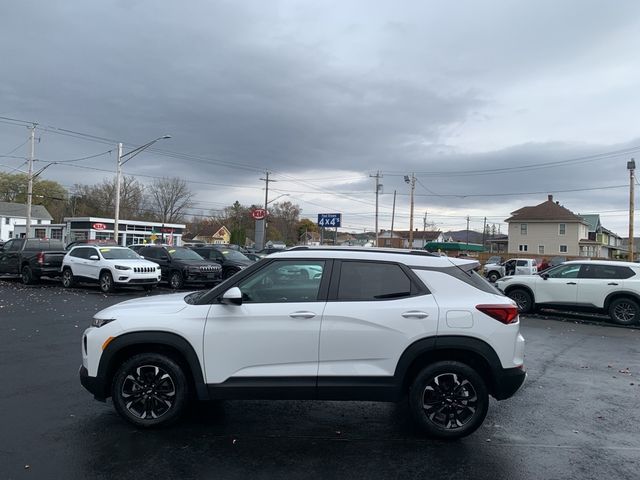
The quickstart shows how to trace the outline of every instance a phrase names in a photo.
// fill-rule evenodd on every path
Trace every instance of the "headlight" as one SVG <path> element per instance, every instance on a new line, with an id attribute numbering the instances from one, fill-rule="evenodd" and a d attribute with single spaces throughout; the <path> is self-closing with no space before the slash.
<path id="1" fill-rule="evenodd" d="M 131 267 L 127 266 L 117 265 L 115 265 L 115 269 L 120 270 L 131 270 Z"/>
<path id="2" fill-rule="evenodd" d="M 94 327 L 99 328 L 115 320 L 116 319 L 106 319 L 96 318 L 94 317 L 91 322 L 91 326 Z"/>

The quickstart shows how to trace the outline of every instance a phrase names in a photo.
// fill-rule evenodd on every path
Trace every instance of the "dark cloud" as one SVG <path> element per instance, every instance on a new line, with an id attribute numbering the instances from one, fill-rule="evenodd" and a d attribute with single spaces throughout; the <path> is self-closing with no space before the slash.
<path id="1" fill-rule="evenodd" d="M 0 56 L 4 62 L 0 83 L 0 115 L 29 120 L 139 145 L 168 132 L 174 137 L 157 148 L 199 156 L 180 159 L 148 152 L 126 165 L 126 172 L 150 176 L 179 175 L 194 182 L 200 212 L 239 200 L 249 204 L 262 202 L 260 170 L 274 170 L 274 195 L 286 192 L 310 215 L 322 211 L 344 211 L 355 228 L 372 227 L 373 182 L 367 175 L 377 170 L 385 171 L 385 193 L 381 198 L 382 217 L 389 222 L 393 189 L 398 191 L 398 223 L 407 223 L 407 187 L 401 175 L 418 171 L 417 212 L 429 212 L 440 226 L 464 226 L 466 214 L 473 215 L 475 226 L 485 215 L 498 222 L 519 206 L 543 202 L 546 192 L 626 184 L 625 155 L 562 166 L 470 174 L 464 172 L 515 167 L 580 157 L 636 145 L 634 131 L 625 120 L 637 112 L 634 82 L 640 75 L 633 56 L 640 5 L 630 1 L 613 6 L 591 1 L 516 3 L 462 1 L 451 5 L 409 1 L 402 6 L 364 1 L 340 2 L 158 2 L 146 0 L 105 2 L 16 2 L 5 6 L 0 22 Z M 51 160 L 75 158 L 114 147 L 44 130 L 37 156 Z M 625 189 L 558 193 L 556 197 L 574 211 L 604 212 L 625 209 Z M 57 165 L 46 172 L 68 187 L 77 182 L 98 182 L 109 173 Z M 7 152 L 25 138 L 25 129 L 0 123 L 0 146 Z M 113 170 L 114 154 L 78 164 Z M 624 218 L 615 211 L 605 218 L 623 234 Z M 521 192 L 542 192 L 518 196 L 474 196 L 475 194 Z"/>

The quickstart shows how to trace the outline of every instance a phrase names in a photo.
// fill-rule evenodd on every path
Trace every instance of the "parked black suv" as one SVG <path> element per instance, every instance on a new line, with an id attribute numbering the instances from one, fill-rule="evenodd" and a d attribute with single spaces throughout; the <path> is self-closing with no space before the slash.
<path id="1" fill-rule="evenodd" d="M 256 262 L 243 255 L 240 251 L 223 246 L 208 245 L 210 246 L 196 247 L 189 247 L 204 258 L 217 262 L 222 266 L 222 278 L 226 279 L 243 269 L 251 265 Z"/>
<path id="2" fill-rule="evenodd" d="M 205 284 L 210 286 L 221 282 L 222 268 L 218 263 L 203 258 L 191 249 L 184 247 L 162 246 L 148 246 L 140 249 L 137 253 L 147 259 L 160 265 L 161 269 L 161 277 L 163 281 L 167 281 L 172 288 L 177 289 L 181 288 L 186 284 Z"/>

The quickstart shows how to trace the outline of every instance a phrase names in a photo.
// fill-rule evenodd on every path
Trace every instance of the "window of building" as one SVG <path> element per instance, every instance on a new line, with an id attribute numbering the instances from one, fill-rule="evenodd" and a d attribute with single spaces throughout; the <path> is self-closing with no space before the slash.
<path id="1" fill-rule="evenodd" d="M 107 232 L 96 232 L 95 237 L 98 240 L 112 240 L 113 238 L 113 233 Z"/>
<path id="2" fill-rule="evenodd" d="M 38 219 L 37 222 L 37 224 L 42 224 L 42 220 Z"/>
<path id="3" fill-rule="evenodd" d="M 544 245 L 539 245 L 538 248 L 538 254 L 543 254 L 545 253 L 544 249 L 545 251 Z"/>
<path id="4" fill-rule="evenodd" d="M 5 225 L 9 225 L 10 223 L 10 219 L 11 221 L 10 217 L 5 217 L 4 221 Z"/>
<path id="5" fill-rule="evenodd" d="M 559 235 L 565 235 L 566 233 L 566 224 L 564 223 L 560 223 L 559 226 Z"/>
<path id="6" fill-rule="evenodd" d="M 527 252 L 528 250 L 528 245 L 526 244 L 520 244 L 519 247 L 519 251 L 522 252 Z"/>
<path id="7" fill-rule="evenodd" d="M 51 239 L 61 240 L 62 238 L 62 229 L 52 229 L 51 232 Z"/>
<path id="8" fill-rule="evenodd" d="M 523 235 L 527 235 L 528 228 L 528 224 L 524 223 L 522 224 L 520 224 L 520 234 Z"/>
<path id="9" fill-rule="evenodd" d="M 568 248 L 567 245 L 560 245 L 559 250 L 560 253 L 566 253 L 568 252 Z"/>
<path id="10" fill-rule="evenodd" d="M 42 239 L 46 238 L 46 230 L 42 228 L 36 228 L 35 231 L 35 238 L 39 238 Z"/>

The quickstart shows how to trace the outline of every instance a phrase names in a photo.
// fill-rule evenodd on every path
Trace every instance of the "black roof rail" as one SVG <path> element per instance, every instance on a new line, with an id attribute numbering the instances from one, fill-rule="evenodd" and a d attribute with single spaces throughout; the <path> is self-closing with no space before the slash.
<path id="1" fill-rule="evenodd" d="M 437 257 L 439 255 L 423 250 L 396 249 L 392 248 L 368 247 L 337 246 L 336 246 L 297 246 L 291 247 L 282 251 L 297 251 L 306 250 L 310 251 L 331 250 L 336 250 L 360 252 L 377 252 L 397 254 L 401 254 L 422 256 Z"/>

